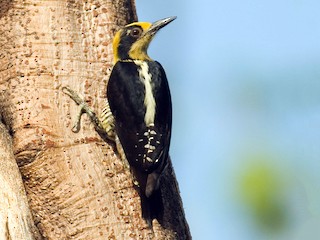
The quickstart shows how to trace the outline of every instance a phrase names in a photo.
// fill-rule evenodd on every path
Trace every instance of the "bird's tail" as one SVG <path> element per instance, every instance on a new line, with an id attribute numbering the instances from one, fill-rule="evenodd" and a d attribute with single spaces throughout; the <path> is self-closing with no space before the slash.
<path id="1" fill-rule="evenodd" d="M 153 219 L 157 219 L 159 223 L 163 221 L 161 221 L 163 214 L 163 203 L 161 191 L 160 189 L 156 189 L 148 198 L 145 194 L 140 194 L 141 200 L 142 217 L 146 220 L 146 221 L 151 228 Z"/>
<path id="2" fill-rule="evenodd" d="M 142 217 L 144 218 L 150 227 L 152 227 L 152 219 L 156 219 L 160 222 L 162 218 L 164 206 L 163 205 L 161 190 L 159 187 L 159 174 L 155 173 L 148 174 L 139 172 L 139 173 L 134 174 L 137 181 L 139 185 L 138 190 L 140 196 L 141 202 Z"/>

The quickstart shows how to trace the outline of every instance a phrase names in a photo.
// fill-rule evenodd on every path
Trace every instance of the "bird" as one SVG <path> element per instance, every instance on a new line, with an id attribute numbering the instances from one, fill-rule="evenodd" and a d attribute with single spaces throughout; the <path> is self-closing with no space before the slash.
<path id="1" fill-rule="evenodd" d="M 159 198 L 159 180 L 168 163 L 172 126 L 172 101 L 168 82 L 165 71 L 161 64 L 150 57 L 147 52 L 149 46 L 157 33 L 164 27 L 177 18 L 175 16 L 162 19 L 152 23 L 148 22 L 134 22 L 127 25 L 120 29 L 115 35 L 113 41 L 113 46 L 114 64 L 107 85 L 107 106 L 103 112 L 105 116 L 101 118 L 109 121 L 106 125 L 111 125 L 123 151 L 123 154 L 130 166 L 136 183 L 144 200 L 150 203 L 150 199 Z M 147 208 L 144 214 L 150 221 L 154 214 Z M 112 119 L 110 122 L 110 111 Z"/>

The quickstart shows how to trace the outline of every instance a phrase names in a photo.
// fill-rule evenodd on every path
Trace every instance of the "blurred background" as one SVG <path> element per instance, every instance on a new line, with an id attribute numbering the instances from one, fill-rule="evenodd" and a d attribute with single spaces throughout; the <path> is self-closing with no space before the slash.
<path id="1" fill-rule="evenodd" d="M 162 63 L 167 73 L 171 89 L 174 107 L 173 139 L 170 151 L 182 195 L 186 216 L 194 239 L 240 240 L 281 239 L 299 240 L 320 239 L 320 66 L 320 2 L 315 0 L 254 1 L 250 0 L 237 1 L 233 0 L 219 1 L 200 0 L 196 1 L 171 0 L 153 1 L 136 0 L 139 21 L 153 21 L 170 16 L 178 16 L 177 20 L 166 27 L 159 33 L 149 49 L 150 56 Z"/>

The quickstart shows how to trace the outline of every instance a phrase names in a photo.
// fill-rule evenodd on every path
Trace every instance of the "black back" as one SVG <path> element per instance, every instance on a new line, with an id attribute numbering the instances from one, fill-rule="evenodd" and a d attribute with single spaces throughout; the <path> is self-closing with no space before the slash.
<path id="1" fill-rule="evenodd" d="M 152 74 L 152 90 L 156 104 L 156 110 L 154 126 L 146 126 L 144 119 L 146 111 L 144 101 L 145 87 L 139 76 L 138 67 L 133 61 L 118 61 L 113 68 L 108 84 L 107 93 L 110 108 L 115 118 L 115 125 L 116 131 L 130 165 L 146 173 L 152 172 L 156 170 L 160 173 L 166 164 L 168 156 L 171 135 L 172 115 L 171 97 L 167 80 L 164 70 L 158 62 L 148 61 L 149 72 Z M 147 142 L 156 147 L 152 153 L 148 152 L 145 147 Z M 157 133 L 148 139 L 145 135 L 147 131 Z M 149 160 L 145 159 L 149 156 Z"/>

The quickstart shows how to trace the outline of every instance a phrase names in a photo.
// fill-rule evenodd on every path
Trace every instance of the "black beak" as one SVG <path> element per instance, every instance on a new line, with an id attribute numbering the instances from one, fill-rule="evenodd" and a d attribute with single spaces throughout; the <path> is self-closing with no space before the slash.
<path id="1" fill-rule="evenodd" d="M 167 25 L 178 17 L 174 16 L 172 17 L 170 17 L 159 20 L 153 23 L 152 24 L 151 26 L 146 33 L 146 34 L 150 35 L 154 35 L 162 28 Z"/>

